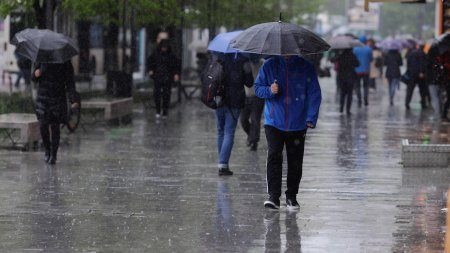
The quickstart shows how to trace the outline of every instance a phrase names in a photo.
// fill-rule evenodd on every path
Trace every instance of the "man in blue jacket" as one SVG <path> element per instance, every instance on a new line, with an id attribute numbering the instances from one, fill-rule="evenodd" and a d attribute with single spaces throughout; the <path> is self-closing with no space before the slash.
<path id="1" fill-rule="evenodd" d="M 264 202 L 265 207 L 273 209 L 279 209 L 281 192 L 282 178 L 283 149 L 286 145 L 288 165 L 286 200 L 287 207 L 291 209 L 299 209 L 300 207 L 296 199 L 302 174 L 302 168 L 304 149 L 304 145 L 307 128 L 314 128 L 317 122 L 321 99 L 321 91 L 313 65 L 306 60 L 298 56 L 274 56 L 265 61 L 259 72 L 258 76 L 255 82 L 255 95 L 265 100 L 264 124 L 268 146 L 267 169 L 267 179 L 269 199 Z"/>
<path id="2" fill-rule="evenodd" d="M 362 103 L 361 98 L 361 81 L 363 82 L 364 102 L 365 106 L 368 106 L 369 83 L 370 65 L 372 61 L 372 54 L 373 52 L 371 48 L 367 46 L 357 47 L 353 48 L 353 53 L 357 58 L 360 64 L 355 70 L 358 76 L 358 80 L 355 85 L 355 90 L 357 95 L 358 101 L 358 105 L 360 108 Z M 359 38 L 362 43 L 366 43 L 368 41 L 364 35 Z"/>

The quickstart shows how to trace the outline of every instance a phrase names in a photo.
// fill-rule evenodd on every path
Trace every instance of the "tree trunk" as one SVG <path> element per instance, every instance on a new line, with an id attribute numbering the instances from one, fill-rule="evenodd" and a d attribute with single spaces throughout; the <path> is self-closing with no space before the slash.
<path id="1" fill-rule="evenodd" d="M 117 54 L 118 44 L 119 26 L 111 22 L 106 28 L 104 35 L 104 48 L 105 52 L 104 57 L 104 68 L 107 74 L 107 81 L 106 94 L 113 94 L 114 90 L 114 79 L 113 81 L 114 76 L 114 72 L 119 70 L 118 61 L 118 52 Z M 112 19 L 119 20 L 119 12 L 118 8 L 117 11 L 112 14 Z"/>
<path id="2" fill-rule="evenodd" d="M 33 8 L 35 12 L 35 16 L 38 28 L 41 29 L 45 29 L 46 27 L 46 1 L 44 1 L 42 6 L 41 7 L 40 0 L 34 0 L 33 4 Z"/>
<path id="3" fill-rule="evenodd" d="M 89 54 L 90 42 L 89 38 L 90 22 L 86 21 L 81 21 L 77 22 L 77 37 L 79 49 L 79 70 L 78 68 L 79 73 L 85 74 L 90 73 L 91 69 L 90 68 Z"/>

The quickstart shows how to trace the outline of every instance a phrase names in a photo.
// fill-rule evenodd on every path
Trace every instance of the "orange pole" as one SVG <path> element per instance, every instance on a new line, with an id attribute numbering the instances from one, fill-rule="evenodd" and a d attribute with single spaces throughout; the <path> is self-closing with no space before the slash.
<path id="1" fill-rule="evenodd" d="M 439 1 L 439 11 L 438 15 L 439 19 L 438 35 L 441 35 L 443 32 L 443 25 L 444 27 L 443 20 L 443 1 Z"/>

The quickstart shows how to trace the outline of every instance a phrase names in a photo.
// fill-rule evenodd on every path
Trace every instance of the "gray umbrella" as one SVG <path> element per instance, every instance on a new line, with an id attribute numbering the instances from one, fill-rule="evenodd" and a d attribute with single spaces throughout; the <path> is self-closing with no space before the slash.
<path id="1" fill-rule="evenodd" d="M 324 40 L 314 33 L 306 29 L 296 25 L 279 21 L 259 24 L 251 27 L 245 30 L 232 41 L 230 45 L 234 48 L 244 52 L 268 55 L 305 55 L 319 53 L 326 51 L 331 47 Z"/>
<path id="2" fill-rule="evenodd" d="M 330 44 L 332 49 L 347 49 L 355 47 L 360 47 L 364 46 L 364 44 L 358 40 L 352 37 L 344 35 L 342 35 L 331 38 L 329 41 Z"/>
<path id="3" fill-rule="evenodd" d="M 47 63 L 62 63 L 68 61 L 74 56 L 78 54 L 78 49 L 75 43 L 69 38 L 61 34 L 49 30 L 33 29 L 26 29 L 16 34 L 11 42 L 11 43 L 17 47 L 17 53 L 29 59 L 34 62 Z"/>

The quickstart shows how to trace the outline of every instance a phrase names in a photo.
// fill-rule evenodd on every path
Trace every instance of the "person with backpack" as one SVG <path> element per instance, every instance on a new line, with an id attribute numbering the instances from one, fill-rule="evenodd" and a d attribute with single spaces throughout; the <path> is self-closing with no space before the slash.
<path id="1" fill-rule="evenodd" d="M 286 203 L 288 208 L 294 210 L 301 209 L 296 198 L 298 193 L 300 181 L 302 176 L 302 168 L 306 133 L 308 128 L 315 128 L 317 122 L 321 100 L 321 91 L 316 73 L 313 65 L 302 57 L 294 55 L 290 56 L 274 56 L 265 61 L 260 70 L 255 82 L 255 95 L 265 100 L 264 123 L 268 147 L 267 158 L 267 186 L 269 199 L 263 203 L 266 208 L 279 209 L 281 192 L 282 180 L 283 150 L 286 145 L 287 161 L 287 180 Z"/>
<path id="2" fill-rule="evenodd" d="M 234 136 L 241 110 L 245 104 L 245 96 L 244 85 L 250 88 L 253 84 L 253 79 L 251 71 L 246 71 L 244 64 L 249 61 L 240 54 L 234 54 L 215 53 L 211 58 L 206 69 L 202 75 L 202 83 L 205 87 L 202 90 L 202 101 L 208 106 L 215 109 L 217 130 L 218 164 L 218 176 L 232 176 L 234 171 L 230 171 L 229 162 L 234 142 Z M 211 106 L 211 102 L 208 98 L 220 97 L 220 102 L 218 98 Z M 211 84 L 206 80 L 215 80 Z M 220 96 L 215 96 L 216 93 L 220 93 Z"/>

